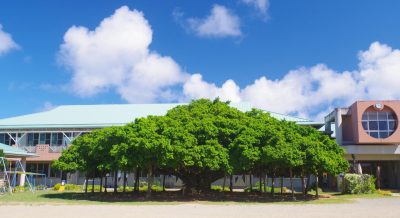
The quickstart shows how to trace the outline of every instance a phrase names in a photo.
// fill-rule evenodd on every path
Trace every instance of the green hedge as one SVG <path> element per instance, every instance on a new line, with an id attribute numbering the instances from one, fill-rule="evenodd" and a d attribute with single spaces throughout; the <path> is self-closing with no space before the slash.
<path id="1" fill-rule="evenodd" d="M 375 184 L 375 179 L 372 175 L 364 174 L 346 174 L 344 177 L 343 187 L 343 191 L 344 193 L 353 194 L 372 193 L 376 191 Z"/>

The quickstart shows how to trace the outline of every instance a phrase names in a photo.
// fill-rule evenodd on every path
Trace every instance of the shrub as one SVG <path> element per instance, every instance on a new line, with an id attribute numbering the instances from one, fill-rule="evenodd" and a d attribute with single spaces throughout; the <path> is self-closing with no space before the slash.
<path id="1" fill-rule="evenodd" d="M 389 190 L 377 190 L 377 193 L 385 196 L 392 196 L 392 192 Z"/>
<path id="2" fill-rule="evenodd" d="M 135 189 L 133 187 L 127 186 L 126 187 L 126 192 L 131 192 Z M 118 188 L 118 192 L 123 192 L 123 186 L 119 186 Z"/>
<path id="3" fill-rule="evenodd" d="M 375 179 L 373 176 L 366 174 L 347 174 L 344 176 L 343 191 L 344 193 L 353 194 L 372 193 L 376 191 L 375 184 Z"/>
<path id="4" fill-rule="evenodd" d="M 159 192 L 163 191 L 163 190 L 162 186 L 154 185 L 152 187 L 152 191 Z M 142 186 L 144 187 L 139 187 L 139 190 L 142 191 L 147 191 L 148 189 L 148 187 L 146 186 Z"/>
<path id="5" fill-rule="evenodd" d="M 229 187 L 225 186 L 225 189 L 223 190 L 223 187 L 222 186 L 212 185 L 211 188 L 211 190 L 216 191 L 222 192 L 222 191 L 230 191 Z"/>
<path id="6" fill-rule="evenodd" d="M 62 184 L 58 183 L 54 185 L 53 188 L 54 191 L 58 191 L 60 189 L 61 185 Z"/>
<path id="7" fill-rule="evenodd" d="M 99 192 L 100 190 L 100 185 L 94 185 L 94 190 L 95 192 Z M 92 184 L 88 185 L 87 189 L 89 193 L 90 192 L 92 191 L 92 185 L 90 185 Z"/>
<path id="8" fill-rule="evenodd" d="M 14 189 L 15 192 L 23 192 L 28 190 L 28 188 L 24 186 L 16 186 Z"/>
<path id="9" fill-rule="evenodd" d="M 73 184 L 65 184 L 64 189 L 66 191 L 80 191 L 82 190 L 82 186 Z M 58 183 L 54 185 L 52 189 L 56 191 L 58 191 L 60 189 L 61 185 L 62 184 Z"/>
<path id="10" fill-rule="evenodd" d="M 65 184 L 65 190 L 68 191 L 80 191 L 82 190 L 82 186 L 73 184 Z"/>

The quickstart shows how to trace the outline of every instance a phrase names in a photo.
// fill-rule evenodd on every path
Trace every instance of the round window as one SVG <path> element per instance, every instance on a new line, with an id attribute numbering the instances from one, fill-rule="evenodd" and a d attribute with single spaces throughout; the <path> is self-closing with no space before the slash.
<path id="1" fill-rule="evenodd" d="M 397 121 L 393 112 L 389 111 L 373 111 L 368 110 L 362 114 L 362 125 L 367 134 L 371 136 L 371 137 L 384 139 L 392 135 L 395 130 L 397 125 Z"/>

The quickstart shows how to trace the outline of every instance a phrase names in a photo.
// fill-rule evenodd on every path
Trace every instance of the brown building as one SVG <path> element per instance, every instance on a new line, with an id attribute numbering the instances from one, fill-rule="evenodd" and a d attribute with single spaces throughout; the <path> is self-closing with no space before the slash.
<path id="1" fill-rule="evenodd" d="M 351 164 L 353 172 L 363 173 L 375 175 L 377 182 L 377 186 L 381 188 L 400 188 L 400 132 L 399 127 L 400 107 L 400 101 L 394 100 L 392 101 L 357 101 L 347 108 L 337 108 L 325 117 L 325 131 L 335 137 L 338 144 L 342 146 L 346 151 L 345 157 Z"/>

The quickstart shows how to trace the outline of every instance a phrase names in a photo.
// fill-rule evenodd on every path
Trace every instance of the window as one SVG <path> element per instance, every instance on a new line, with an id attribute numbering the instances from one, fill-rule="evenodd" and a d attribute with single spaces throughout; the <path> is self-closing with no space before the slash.
<path id="1" fill-rule="evenodd" d="M 52 133 L 51 136 L 51 145 L 54 146 L 59 146 L 63 145 L 63 134 L 61 133 Z"/>
<path id="2" fill-rule="evenodd" d="M 39 144 L 43 145 L 46 144 L 50 144 L 51 138 L 51 133 L 40 133 L 39 136 Z"/>
<path id="3" fill-rule="evenodd" d="M 28 146 L 36 146 L 39 142 L 39 133 L 28 133 Z"/>
<path id="4" fill-rule="evenodd" d="M 393 134 L 395 130 L 397 125 L 397 120 L 396 122 L 395 115 L 391 112 L 385 112 L 379 111 L 377 112 L 365 112 L 362 116 L 362 125 L 367 134 L 375 138 L 382 138 L 380 139 L 386 138 Z"/>
<path id="5" fill-rule="evenodd" d="M 1 133 L 0 136 L 0 143 L 8 145 L 12 146 L 11 145 L 15 144 L 15 141 L 6 133 Z M 14 137 L 16 136 L 15 133 L 14 134 L 10 134 Z"/>

